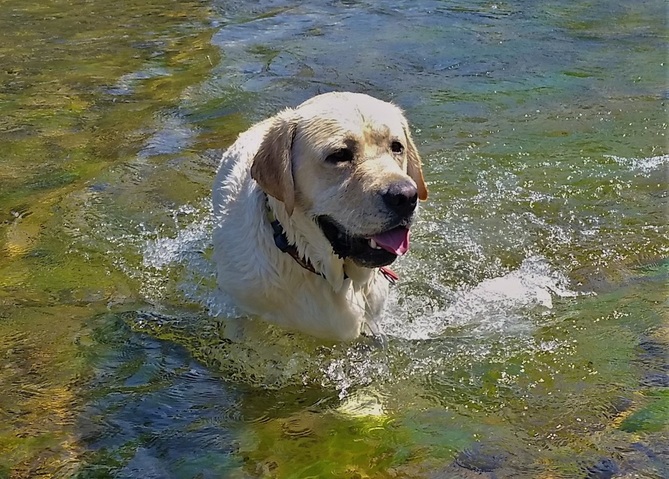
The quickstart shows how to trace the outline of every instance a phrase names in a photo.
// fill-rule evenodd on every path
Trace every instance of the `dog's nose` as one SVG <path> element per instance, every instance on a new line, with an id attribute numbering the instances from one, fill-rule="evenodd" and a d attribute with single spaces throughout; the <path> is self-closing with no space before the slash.
<path id="1" fill-rule="evenodd" d="M 404 217 L 408 216 L 415 210 L 418 198 L 417 188 L 412 182 L 406 181 L 392 184 L 382 196 L 384 202 L 388 208 L 400 216 Z"/>

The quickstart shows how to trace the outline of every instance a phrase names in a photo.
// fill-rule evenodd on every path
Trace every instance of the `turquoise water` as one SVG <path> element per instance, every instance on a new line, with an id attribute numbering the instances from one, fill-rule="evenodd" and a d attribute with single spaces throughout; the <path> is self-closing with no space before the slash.
<path id="1" fill-rule="evenodd" d="M 332 2 L 293 3 L 285 1 L 160 3 L 32 3 L 15 0 L 2 4 L 7 16 L 0 19 L 0 142 L 3 166 L 0 176 L 0 381 L 0 477 L 108 477 L 593 478 L 669 476 L 667 282 L 669 270 L 667 224 L 666 4 L 658 1 L 638 2 Z M 351 344 L 327 344 L 248 319 L 251 328 L 240 338 L 234 327 L 237 310 L 217 293 L 211 254 L 210 188 L 220 153 L 249 125 L 285 107 L 330 90 L 356 90 L 398 103 L 406 112 L 423 158 L 431 198 L 422 208 L 409 255 L 395 265 L 402 279 L 393 289 L 385 317 L 386 347 L 365 339 Z"/>

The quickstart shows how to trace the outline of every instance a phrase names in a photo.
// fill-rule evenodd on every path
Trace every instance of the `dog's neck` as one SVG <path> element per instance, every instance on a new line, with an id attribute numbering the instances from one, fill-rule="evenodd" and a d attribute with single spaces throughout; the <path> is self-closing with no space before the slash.
<path id="1" fill-rule="evenodd" d="M 272 228 L 274 243 L 278 249 L 292 257 L 294 261 L 298 263 L 303 268 L 317 275 L 322 276 L 322 274 L 316 271 L 309 259 L 303 258 L 299 253 L 296 246 L 290 243 L 282 226 L 268 205 L 266 206 L 267 217 Z"/>
<path id="2" fill-rule="evenodd" d="M 295 208 L 292 215 L 288 215 L 283 203 L 266 194 L 265 208 L 268 212 L 268 222 L 276 221 L 273 231 L 275 235 L 279 232 L 276 225 L 281 229 L 288 246 L 292 251 L 288 252 L 300 266 L 323 277 L 335 291 L 340 291 L 350 281 L 356 289 L 362 287 L 373 279 L 376 270 L 359 266 L 349 259 L 341 258 L 334 253 L 331 245 L 316 223 L 300 211 L 299 207 Z M 283 252 L 285 248 L 280 248 Z"/>

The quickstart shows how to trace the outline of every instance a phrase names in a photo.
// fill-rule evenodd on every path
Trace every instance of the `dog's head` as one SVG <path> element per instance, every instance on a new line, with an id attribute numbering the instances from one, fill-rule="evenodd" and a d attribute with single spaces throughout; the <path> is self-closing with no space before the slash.
<path id="1" fill-rule="evenodd" d="M 406 252 L 409 242 L 408 235 L 418 201 L 427 199 L 427 190 L 423 177 L 420 158 L 409 132 L 407 121 L 398 107 L 363 94 L 345 93 L 327 93 L 313 98 L 294 109 L 284 111 L 276 116 L 253 161 L 251 175 L 265 192 L 283 202 L 289 215 L 296 209 L 316 221 L 338 255 L 352 259 L 358 265 L 371 268 L 389 264 Z"/>

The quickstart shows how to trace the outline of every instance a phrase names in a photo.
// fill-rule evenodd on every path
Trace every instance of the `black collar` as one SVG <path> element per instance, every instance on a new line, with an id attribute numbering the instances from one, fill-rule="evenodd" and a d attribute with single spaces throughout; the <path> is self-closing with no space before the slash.
<path id="1" fill-rule="evenodd" d="M 270 215 L 270 222 L 273 232 L 273 236 L 275 244 L 281 251 L 290 255 L 300 266 L 309 271 L 320 276 L 324 276 L 322 274 L 316 271 L 312 263 L 307 259 L 300 256 L 296 246 L 289 243 L 282 226 L 278 220 L 274 216 L 268 206 L 268 215 Z"/>

